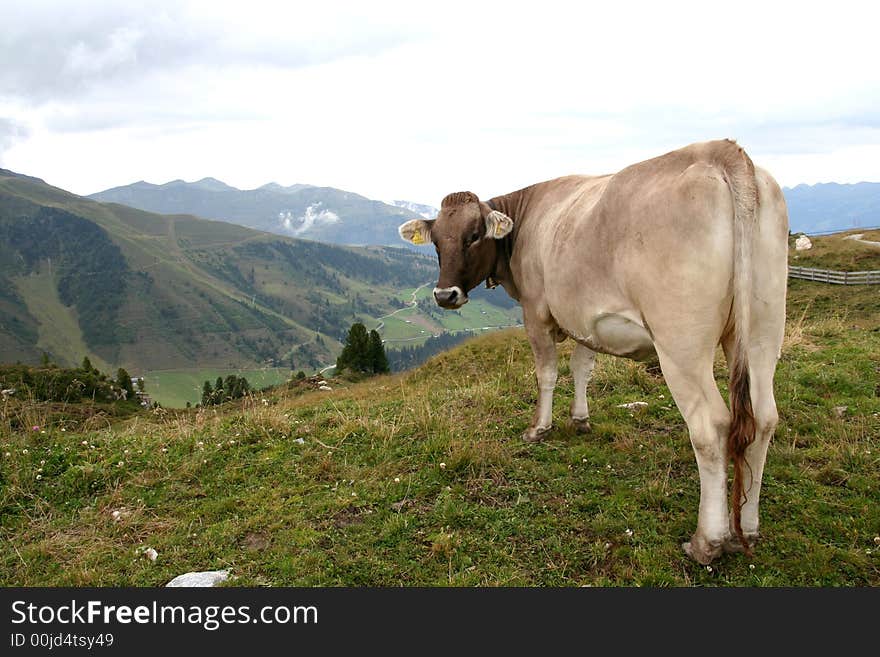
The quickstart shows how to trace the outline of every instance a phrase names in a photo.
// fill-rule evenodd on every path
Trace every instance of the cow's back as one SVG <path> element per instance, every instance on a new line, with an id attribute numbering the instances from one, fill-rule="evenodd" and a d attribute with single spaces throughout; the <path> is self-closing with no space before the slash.
<path id="1" fill-rule="evenodd" d="M 725 306 L 718 301 L 729 295 L 733 269 L 733 203 L 723 164 L 737 145 L 730 141 L 698 143 L 628 167 L 596 184 L 594 179 L 584 180 L 584 194 L 572 193 L 568 207 L 560 203 L 552 230 L 548 225 L 539 248 L 545 295 L 553 313 L 561 323 L 579 324 L 595 313 L 613 312 L 635 317 L 652 315 L 678 305 L 704 305 L 707 313 L 719 314 Z"/>

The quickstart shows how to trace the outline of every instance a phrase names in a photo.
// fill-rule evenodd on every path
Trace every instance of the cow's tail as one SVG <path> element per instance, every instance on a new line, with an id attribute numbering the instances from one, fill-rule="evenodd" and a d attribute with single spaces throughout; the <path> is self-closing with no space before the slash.
<path id="1" fill-rule="evenodd" d="M 741 525 L 741 509 L 748 491 L 743 490 L 743 469 L 746 465 L 745 454 L 748 447 L 755 439 L 756 425 L 751 401 L 748 353 L 753 285 L 752 274 L 752 245 L 755 231 L 758 199 L 754 165 L 744 150 L 731 141 L 729 148 L 725 149 L 724 168 L 732 195 L 734 208 L 734 245 L 732 327 L 734 340 L 730 364 L 730 388 L 731 422 L 727 445 L 728 457 L 732 459 L 734 470 L 732 497 L 733 528 L 746 553 L 750 555 L 750 548 L 744 536 Z"/>

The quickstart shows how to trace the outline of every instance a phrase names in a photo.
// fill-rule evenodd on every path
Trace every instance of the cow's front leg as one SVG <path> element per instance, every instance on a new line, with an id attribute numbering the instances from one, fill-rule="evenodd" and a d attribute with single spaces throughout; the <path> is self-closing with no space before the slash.
<path id="1" fill-rule="evenodd" d="M 572 353 L 570 360 L 570 367 L 574 381 L 574 395 L 570 409 L 573 426 L 579 433 L 585 433 L 590 430 L 589 411 L 586 393 L 586 387 L 591 377 L 597 353 L 578 343 Z"/>
<path id="2" fill-rule="evenodd" d="M 534 355 L 536 376 L 538 391 L 538 400 L 536 410 L 531 425 L 523 435 L 523 439 L 528 442 L 538 442 L 552 429 L 552 411 L 553 393 L 557 378 L 557 353 L 553 327 L 542 323 L 526 321 L 528 335 Z"/>

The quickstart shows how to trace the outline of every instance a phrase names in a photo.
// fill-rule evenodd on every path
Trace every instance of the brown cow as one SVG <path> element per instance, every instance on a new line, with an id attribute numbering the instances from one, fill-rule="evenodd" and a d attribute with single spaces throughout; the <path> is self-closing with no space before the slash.
<path id="1" fill-rule="evenodd" d="M 694 144 L 602 177 L 570 176 L 547 181 L 483 202 L 470 191 L 447 195 L 435 220 L 414 219 L 399 227 L 402 238 L 416 244 L 435 243 L 441 271 L 433 296 L 443 308 L 457 308 L 468 301 L 467 292 L 484 280 L 490 285 L 498 283 L 522 305 L 525 326 L 534 354 L 539 398 L 536 413 L 523 439 L 538 441 L 551 429 L 553 392 L 557 376 L 556 343 L 569 337 L 577 342 L 570 361 L 576 389 L 570 415 L 578 429 L 590 428 L 586 389 L 597 352 L 637 359 L 657 355 L 668 386 L 688 427 L 700 474 L 701 492 L 696 532 L 682 548 L 697 561 L 706 565 L 723 552 L 748 551 L 758 538 L 758 503 L 766 452 L 778 419 L 772 384 L 784 333 L 788 220 L 784 198 L 777 183 L 732 140 Z M 713 379 L 714 353 L 720 342 L 731 370 L 729 411 Z M 727 459 L 733 458 L 732 514 L 728 515 Z"/>

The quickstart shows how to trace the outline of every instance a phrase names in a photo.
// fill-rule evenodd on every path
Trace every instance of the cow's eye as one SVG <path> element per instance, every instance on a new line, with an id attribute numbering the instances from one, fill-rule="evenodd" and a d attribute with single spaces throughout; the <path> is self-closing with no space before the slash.
<path id="1" fill-rule="evenodd" d="M 474 231 L 466 240 L 466 244 L 469 246 L 478 241 L 479 237 L 479 233 L 475 232 Z"/>

